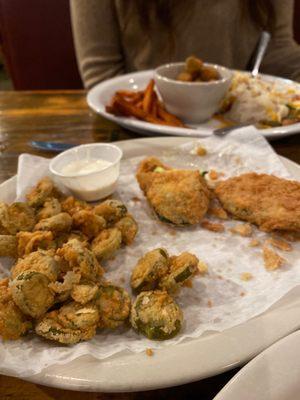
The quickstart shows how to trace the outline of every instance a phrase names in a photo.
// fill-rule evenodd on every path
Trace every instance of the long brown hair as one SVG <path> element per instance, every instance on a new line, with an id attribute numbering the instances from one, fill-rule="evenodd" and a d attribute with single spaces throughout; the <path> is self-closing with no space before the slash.
<path id="1" fill-rule="evenodd" d="M 192 3 L 196 0 L 127 0 L 126 2 L 130 3 L 138 13 L 141 25 L 144 27 L 145 31 L 149 33 L 151 30 L 151 24 L 152 18 L 159 22 L 168 32 L 172 33 L 174 21 L 174 11 L 178 12 L 178 8 L 180 8 L 180 15 L 183 17 L 187 16 L 192 10 Z M 264 30 L 272 31 L 274 27 L 274 10 L 272 0 L 239 0 L 244 14 L 248 14 L 255 25 Z"/>

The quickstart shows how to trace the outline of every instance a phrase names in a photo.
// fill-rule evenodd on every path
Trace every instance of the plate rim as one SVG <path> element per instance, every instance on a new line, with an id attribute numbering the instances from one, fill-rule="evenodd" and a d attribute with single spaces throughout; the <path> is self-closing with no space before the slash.
<path id="1" fill-rule="evenodd" d="M 204 126 L 196 130 L 189 128 L 172 127 L 157 125 L 147 122 L 138 120 L 134 118 L 119 117 L 106 112 L 104 103 L 99 102 L 98 105 L 94 103 L 93 97 L 100 94 L 101 92 L 115 83 L 122 82 L 126 79 L 137 78 L 145 76 L 145 80 L 150 78 L 151 75 L 154 74 L 155 69 L 149 69 L 147 70 L 132 72 L 111 78 L 97 84 L 89 90 L 86 97 L 87 103 L 92 110 L 103 117 L 121 126 L 122 127 L 139 133 L 144 132 L 149 132 L 153 134 L 161 134 L 177 136 L 196 137 L 206 137 L 212 134 L 212 129 Z M 287 126 L 284 126 L 262 129 L 258 131 L 269 140 L 282 138 L 300 133 L 300 121 L 299 123 Z M 268 80 L 274 80 L 282 83 L 286 85 L 295 85 L 300 87 L 298 82 L 278 76 L 260 73 L 260 75 Z M 249 73 L 248 71 L 234 70 L 232 71 L 237 72 Z"/>
<path id="2" fill-rule="evenodd" d="M 78 358 L 72 362 L 62 365 L 56 364 L 47 368 L 38 374 L 21 378 L 31 382 L 57 388 L 81 391 L 98 392 L 129 392 L 162 388 L 179 385 L 203 379 L 226 371 L 244 363 L 281 338 L 300 328 L 300 301 L 299 296 L 289 296 L 290 299 L 280 301 L 280 307 L 271 308 L 266 312 L 242 324 L 219 333 L 205 334 L 199 338 L 193 339 L 155 351 L 154 357 L 148 357 L 143 353 L 119 353 L 114 356 L 102 360 L 98 360 L 91 357 Z M 151 143 L 161 150 L 181 144 L 191 140 L 186 137 L 152 137 L 114 142 L 124 151 L 125 158 L 144 154 L 133 154 L 137 151 L 135 147 L 145 150 Z M 97 368 L 100 376 L 96 379 L 89 376 L 83 377 L 82 373 L 93 368 Z M 199 359 L 205 359 L 212 354 L 214 355 L 205 367 L 198 363 Z M 300 171 L 300 166 L 293 162 L 287 161 L 295 168 Z M 171 374 L 164 371 L 171 365 L 173 369 Z M 15 376 L 4 369 L 0 372 L 8 375 Z M 241 349 L 240 344 L 241 335 L 245 342 Z M 260 342 L 257 337 L 260 331 L 263 335 Z M 278 324 L 278 329 L 272 329 L 274 322 Z M 176 365 L 185 365 L 186 369 L 180 369 Z M 132 376 L 136 376 L 136 381 L 132 381 Z M 222 350 L 227 354 L 220 356 Z M 70 369 L 68 375 L 65 371 Z"/>

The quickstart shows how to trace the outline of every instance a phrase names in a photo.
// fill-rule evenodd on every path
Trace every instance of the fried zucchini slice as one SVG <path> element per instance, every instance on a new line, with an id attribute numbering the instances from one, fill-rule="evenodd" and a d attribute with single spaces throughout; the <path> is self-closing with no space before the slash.
<path id="1" fill-rule="evenodd" d="M 125 245 L 129 245 L 133 242 L 136 235 L 138 231 L 138 227 L 137 223 L 134 219 L 130 214 L 127 214 L 127 215 L 119 220 L 114 226 L 115 227 L 120 230 L 122 237 L 122 241 Z"/>
<path id="2" fill-rule="evenodd" d="M 119 229 L 115 228 L 104 229 L 92 242 L 91 248 L 98 260 L 104 260 L 112 258 L 117 250 L 121 247 L 122 239 L 122 235 Z"/>
<path id="3" fill-rule="evenodd" d="M 99 314 L 97 308 L 91 304 L 83 305 L 73 302 L 63 306 L 59 309 L 46 314 L 43 318 L 39 320 L 35 328 L 36 333 L 44 338 L 64 344 L 74 344 L 84 340 L 89 340 L 96 334 L 96 330 L 99 319 Z"/>
<path id="4" fill-rule="evenodd" d="M 166 290 L 170 293 L 176 292 L 184 283 L 192 278 L 198 271 L 198 265 L 199 261 L 197 257 L 187 252 L 184 252 L 178 256 L 174 256 L 170 258 L 169 272 L 164 276 L 163 276 L 159 283 L 159 288 Z"/>
<path id="5" fill-rule="evenodd" d="M 14 302 L 12 297 L 11 290 L 9 287 L 9 281 L 6 277 L 6 279 L 0 280 L 0 336 L 4 340 L 16 340 L 25 334 L 32 326 L 32 324 L 28 317 L 24 315 Z"/>
<path id="6" fill-rule="evenodd" d="M 45 314 L 50 307 L 54 304 L 54 296 L 52 292 L 48 287 L 50 281 L 45 274 L 29 270 L 22 273 L 13 280 L 11 284 L 12 296 L 15 303 L 25 315 L 28 315 L 34 318 L 38 318 Z"/>
<path id="7" fill-rule="evenodd" d="M 109 328 L 113 329 L 123 324 L 128 318 L 130 313 L 131 303 L 130 296 L 123 288 L 110 284 L 101 285 L 99 289 L 97 294 L 95 303 L 98 309 L 100 314 L 100 318 L 99 327 L 104 328 Z"/>
<path id="8" fill-rule="evenodd" d="M 141 258 L 139 259 L 137 264 L 132 272 L 131 279 L 131 286 L 134 292 L 138 293 L 142 291 L 149 290 L 157 288 L 160 279 L 168 273 L 169 259 L 168 253 L 165 249 L 159 248 L 148 252 Z"/>
<path id="9" fill-rule="evenodd" d="M 65 213 L 59 213 L 59 214 L 52 216 L 52 217 L 41 220 L 35 225 L 34 230 L 37 231 L 50 231 L 54 233 L 52 234 L 59 234 L 63 232 L 69 232 L 72 226 L 72 218 L 69 214 Z"/>
<path id="10" fill-rule="evenodd" d="M 113 225 L 127 214 L 127 209 L 126 207 L 121 201 L 113 199 L 109 199 L 101 203 L 94 208 L 94 213 L 104 218 L 109 226 Z"/>
<path id="11" fill-rule="evenodd" d="M 57 250 L 57 254 L 62 260 L 62 269 L 66 272 L 72 270 L 80 274 L 82 278 L 91 281 L 98 281 L 99 278 L 104 272 L 97 260 L 95 254 L 86 247 L 84 243 L 76 239 L 72 239 L 65 243 L 61 248 Z"/>
<path id="12" fill-rule="evenodd" d="M 170 295 L 165 291 L 156 290 L 154 291 L 147 291 L 139 294 L 132 306 L 131 313 L 131 323 L 134 329 L 148 338 L 152 340 L 167 340 L 177 335 L 181 328 L 183 319 L 183 314 L 179 307 Z"/>
<path id="13" fill-rule="evenodd" d="M 17 244 L 18 242 L 16 236 L 12 235 L 0 235 L 0 257 L 11 257 L 16 258 L 17 254 Z"/>

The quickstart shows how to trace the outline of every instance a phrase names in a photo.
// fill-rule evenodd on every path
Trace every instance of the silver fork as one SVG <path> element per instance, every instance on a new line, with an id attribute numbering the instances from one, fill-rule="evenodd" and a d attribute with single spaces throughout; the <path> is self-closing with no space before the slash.
<path id="1" fill-rule="evenodd" d="M 242 124 L 231 126 L 220 128 L 213 130 L 213 134 L 217 136 L 224 136 L 228 134 L 232 131 L 240 128 L 250 126 L 254 124 L 244 123 Z"/>

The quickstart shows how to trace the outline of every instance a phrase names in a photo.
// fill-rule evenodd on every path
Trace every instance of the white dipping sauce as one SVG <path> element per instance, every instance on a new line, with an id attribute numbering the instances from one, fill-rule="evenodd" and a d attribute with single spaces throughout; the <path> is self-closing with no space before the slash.
<path id="1" fill-rule="evenodd" d="M 100 171 L 111 165 L 112 165 L 112 163 L 108 161 L 101 159 L 89 159 L 85 160 L 76 160 L 71 162 L 65 166 L 63 167 L 62 172 L 63 174 L 70 175 L 75 175 L 95 172 Z"/>
<path id="2" fill-rule="evenodd" d="M 69 181 L 67 185 L 78 198 L 89 201 L 94 201 L 99 200 L 108 196 L 115 190 L 119 172 L 119 164 L 111 168 L 106 168 L 114 165 L 110 161 L 99 159 L 92 159 L 83 159 L 75 160 L 67 164 L 62 168 L 61 172 L 65 175 L 64 179 Z"/>

